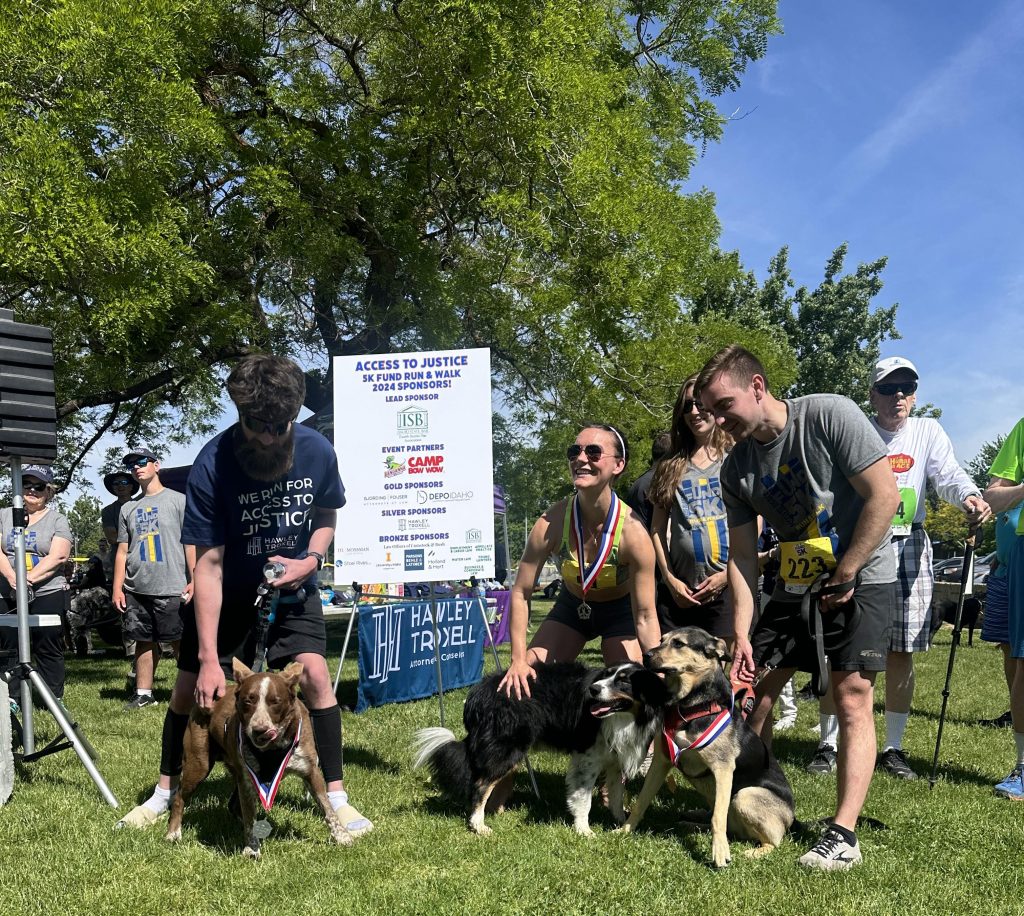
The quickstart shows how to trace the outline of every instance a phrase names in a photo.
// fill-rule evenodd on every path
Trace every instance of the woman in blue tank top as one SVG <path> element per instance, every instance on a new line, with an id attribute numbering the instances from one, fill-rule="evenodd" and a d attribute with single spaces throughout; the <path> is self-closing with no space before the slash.
<path id="1" fill-rule="evenodd" d="M 575 660 L 589 640 L 600 637 L 605 664 L 642 660 L 642 652 L 652 648 L 660 641 L 654 598 L 654 554 L 648 533 L 614 492 L 613 485 L 626 468 L 629 454 L 625 439 L 613 426 L 586 425 L 566 452 L 575 493 L 568 499 L 553 503 L 532 528 L 510 596 L 511 664 L 500 684 L 509 696 L 529 696 L 534 662 Z M 548 556 L 559 556 L 563 580 L 558 600 L 528 646 L 526 641 L 530 599 L 538 574 Z"/>
<path id="2" fill-rule="evenodd" d="M 733 632 L 731 600 L 725 584 L 728 555 L 728 525 L 720 481 L 720 470 L 733 441 L 692 396 L 696 375 L 685 380 L 680 389 L 673 412 L 671 455 L 658 463 L 649 493 L 653 505 L 652 536 L 661 577 L 657 592 L 657 609 L 662 631 L 684 626 L 698 626 L 731 643 Z"/>

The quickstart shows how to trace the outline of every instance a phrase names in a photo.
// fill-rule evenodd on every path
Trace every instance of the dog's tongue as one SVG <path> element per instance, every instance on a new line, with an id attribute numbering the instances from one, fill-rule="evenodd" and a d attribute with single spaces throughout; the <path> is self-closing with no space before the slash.
<path id="1" fill-rule="evenodd" d="M 591 707 L 591 714 L 596 717 L 613 712 L 611 705 L 595 705 Z"/>

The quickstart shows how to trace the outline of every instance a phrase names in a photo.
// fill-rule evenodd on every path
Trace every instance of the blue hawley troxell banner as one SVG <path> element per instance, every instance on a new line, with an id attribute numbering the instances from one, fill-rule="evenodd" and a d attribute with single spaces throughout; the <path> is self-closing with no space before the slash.
<path id="1" fill-rule="evenodd" d="M 359 609 L 358 631 L 359 647 L 359 676 L 357 713 L 369 707 L 432 696 L 437 690 L 436 659 L 430 602 L 381 605 L 362 605 Z M 479 598 L 454 598 L 436 601 L 443 686 L 446 690 L 474 684 L 482 678 L 485 635 Z"/>

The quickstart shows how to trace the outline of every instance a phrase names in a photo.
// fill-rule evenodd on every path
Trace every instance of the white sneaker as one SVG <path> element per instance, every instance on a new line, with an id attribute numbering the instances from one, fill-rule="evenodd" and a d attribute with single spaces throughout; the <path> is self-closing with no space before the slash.
<path id="1" fill-rule="evenodd" d="M 825 829 L 819 840 L 814 847 L 798 860 L 802 866 L 824 870 L 848 870 L 863 860 L 858 843 L 849 844 L 837 830 L 830 826 Z"/>
<path id="2" fill-rule="evenodd" d="M 792 715 L 785 715 L 779 718 L 773 725 L 773 732 L 781 732 L 789 730 L 795 727 L 796 721 L 796 714 Z"/>

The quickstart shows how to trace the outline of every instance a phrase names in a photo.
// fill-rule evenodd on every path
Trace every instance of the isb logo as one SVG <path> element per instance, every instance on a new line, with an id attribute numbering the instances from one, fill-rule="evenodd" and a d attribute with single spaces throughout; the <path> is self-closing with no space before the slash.
<path id="1" fill-rule="evenodd" d="M 404 552 L 404 567 L 405 571 L 420 571 L 424 570 L 424 549 L 406 549 Z"/>
<path id="2" fill-rule="evenodd" d="M 418 440 L 426 437 L 429 431 L 429 418 L 428 411 L 412 404 L 398 411 L 396 415 L 397 423 L 397 434 L 400 439 L 407 440 Z"/>

